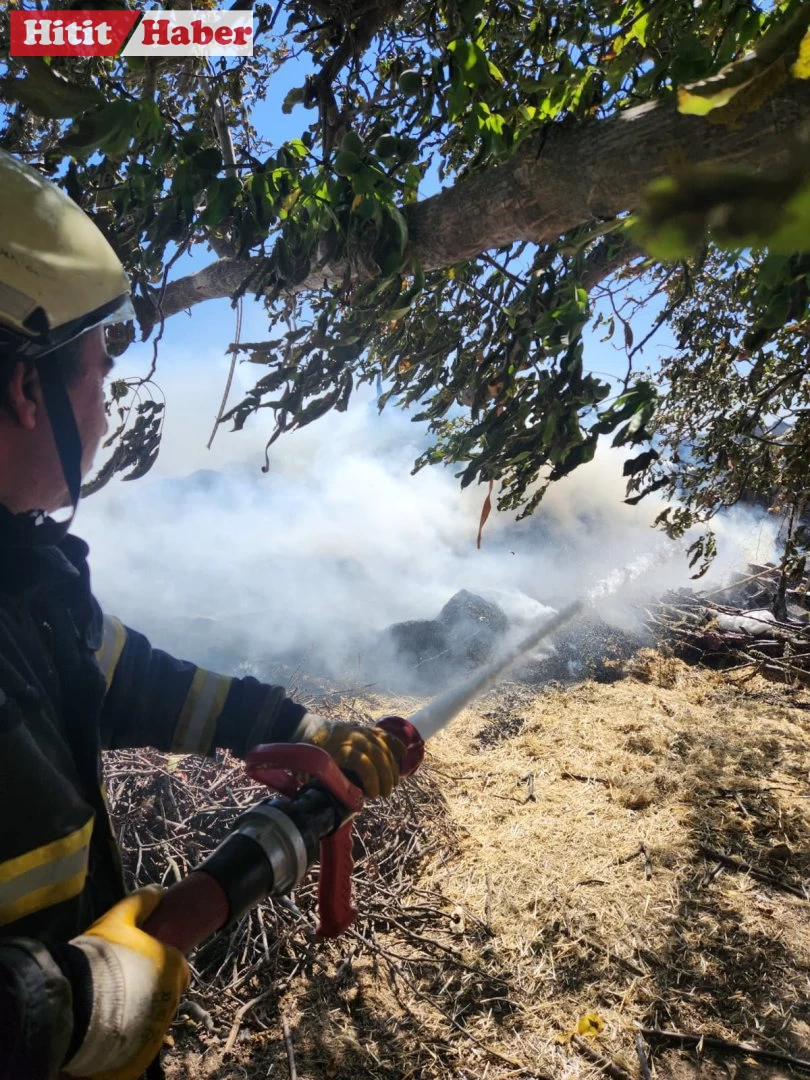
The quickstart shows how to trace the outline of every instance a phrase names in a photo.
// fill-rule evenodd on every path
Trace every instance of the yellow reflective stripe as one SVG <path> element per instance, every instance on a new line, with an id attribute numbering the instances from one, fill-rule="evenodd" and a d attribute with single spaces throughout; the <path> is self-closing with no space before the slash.
<path id="1" fill-rule="evenodd" d="M 0 864 L 0 925 L 8 924 L 34 912 L 71 898 L 81 893 L 87 874 L 89 847 L 94 821 L 92 816 L 84 826 L 70 834 Z"/>
<path id="2" fill-rule="evenodd" d="M 213 741 L 216 726 L 232 682 L 231 678 L 197 668 L 179 717 L 171 749 L 171 753 L 207 753 Z"/>
<path id="3" fill-rule="evenodd" d="M 122 623 L 116 618 L 104 615 L 103 643 L 96 653 L 96 660 L 105 677 L 107 689 L 111 686 L 115 671 L 126 641 L 126 630 Z"/>
<path id="4" fill-rule="evenodd" d="M 68 835 L 13 858 L 0 863 L 0 884 L 7 882 L 37 867 L 42 866 L 62 857 L 72 854 L 81 848 L 87 846 L 92 830 L 94 820 L 92 816 L 84 826 Z"/>
<path id="5" fill-rule="evenodd" d="M 87 853 L 85 852 L 85 864 L 71 876 L 56 884 L 43 886 L 26 894 L 17 900 L 6 904 L 0 904 L 0 926 L 7 925 L 36 912 L 73 898 L 83 891 L 87 875 Z"/>

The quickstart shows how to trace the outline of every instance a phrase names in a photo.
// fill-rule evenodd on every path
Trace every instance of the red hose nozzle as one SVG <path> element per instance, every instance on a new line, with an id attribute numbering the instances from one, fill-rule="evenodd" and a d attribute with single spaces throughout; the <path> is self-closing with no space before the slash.
<path id="1" fill-rule="evenodd" d="M 401 741 L 405 747 L 405 752 L 399 763 L 400 777 L 406 777 L 412 774 L 421 764 L 424 758 L 424 741 L 416 728 L 409 720 L 396 716 L 388 716 L 379 721 L 376 725 Z"/>

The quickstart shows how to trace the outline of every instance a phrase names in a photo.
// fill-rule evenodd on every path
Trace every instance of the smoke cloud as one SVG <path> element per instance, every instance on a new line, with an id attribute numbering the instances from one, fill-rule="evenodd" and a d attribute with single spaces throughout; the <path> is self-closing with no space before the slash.
<path id="1" fill-rule="evenodd" d="M 601 450 L 593 462 L 551 488 L 536 515 L 524 521 L 493 512 L 485 528 L 482 551 L 474 545 L 486 488 L 461 491 L 451 469 L 432 468 L 411 477 L 412 462 L 425 445 L 427 433 L 397 408 L 379 414 L 368 390 L 344 414 L 328 416 L 311 428 L 282 437 L 271 449 L 269 474 L 260 472 L 267 429 L 256 422 L 236 436 L 221 430 L 210 453 L 205 448 L 225 372 L 225 362 L 212 356 L 204 379 L 181 368 L 162 382 L 169 402 L 164 450 L 153 473 L 133 484 L 114 481 L 82 505 L 75 530 L 90 543 L 94 586 L 102 605 L 176 655 L 235 673 L 246 670 L 284 682 L 295 667 L 351 685 L 370 681 L 367 657 L 382 628 L 400 620 L 433 618 L 456 591 L 464 588 L 500 603 L 518 634 L 549 609 L 584 594 L 606 579 L 599 613 L 625 627 L 635 619 L 631 603 L 691 581 L 682 552 L 650 525 L 661 505 L 652 501 L 633 507 L 623 505 L 622 452 Z M 711 577 L 718 584 L 749 559 L 770 556 L 774 526 L 752 513 L 740 513 L 719 523 L 720 555 Z"/>

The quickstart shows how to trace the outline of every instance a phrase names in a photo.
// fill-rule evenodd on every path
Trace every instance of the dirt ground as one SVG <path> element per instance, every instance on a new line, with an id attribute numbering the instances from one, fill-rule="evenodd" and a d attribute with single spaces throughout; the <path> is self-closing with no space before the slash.
<path id="1" fill-rule="evenodd" d="M 539 686 L 518 679 L 502 684 L 431 741 L 426 767 L 386 806 L 368 807 L 358 826 L 358 924 L 337 943 L 319 943 L 312 934 L 312 886 L 285 908 L 267 904 L 261 924 L 264 944 L 255 962 L 246 937 L 220 942 L 216 978 L 200 959 L 183 1018 L 174 1026 L 166 1066 L 169 1077 L 393 1080 L 397 1078 L 637 1078 L 777 1078 L 810 1073 L 810 879 L 810 693 L 754 678 L 742 683 L 646 651 L 613 672 L 614 681 Z M 419 701 L 335 695 L 322 707 L 374 719 L 391 712 L 408 715 Z M 712 1037 L 805 1060 L 806 1070 L 711 1043 Z M 651 1034 L 636 1044 L 640 1026 L 707 1037 L 697 1050 Z"/>

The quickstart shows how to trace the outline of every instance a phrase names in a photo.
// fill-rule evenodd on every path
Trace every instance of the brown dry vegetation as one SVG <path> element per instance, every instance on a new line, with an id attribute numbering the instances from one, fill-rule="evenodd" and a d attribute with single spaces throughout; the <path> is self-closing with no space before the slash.
<path id="1" fill-rule="evenodd" d="M 595 1053 L 616 1077 L 643 1077 L 636 1047 L 636 1024 L 715 1036 L 810 1059 L 810 902 L 799 895 L 810 878 L 810 693 L 752 679 L 742 683 L 643 651 L 611 682 L 542 687 L 518 680 L 501 685 L 432 741 L 426 768 L 391 801 L 366 810 L 359 826 L 358 923 L 340 942 L 321 944 L 312 940 L 312 886 L 299 890 L 294 910 L 271 905 L 197 955 L 190 999 L 205 1008 L 175 1024 L 167 1067 L 171 1078 L 289 1077 L 288 1045 L 300 1080 L 368 1078 L 583 1078 L 604 1075 Z M 143 800 L 156 757 L 116 755 L 111 786 L 119 807 L 131 804 L 122 839 L 133 850 L 166 817 L 161 844 L 141 854 L 141 879 L 154 878 L 170 847 L 182 873 L 186 848 L 172 821 L 193 833 L 218 795 L 223 765 L 180 766 L 163 776 L 159 803 Z M 762 1080 L 793 1075 L 787 1066 L 704 1046 L 701 1055 L 650 1039 L 653 1077 L 756 1077 Z M 416 701 L 370 698 L 327 702 L 326 707 L 376 717 L 394 711 L 408 715 Z M 581 1016 L 596 1011 L 605 1025 L 595 1040 L 569 1039 Z M 236 786 L 237 765 L 227 765 L 229 800 L 249 802 L 256 793 Z M 720 863 L 708 851 L 730 854 L 766 875 L 765 880 Z M 146 774 L 127 776 L 137 757 Z"/>

